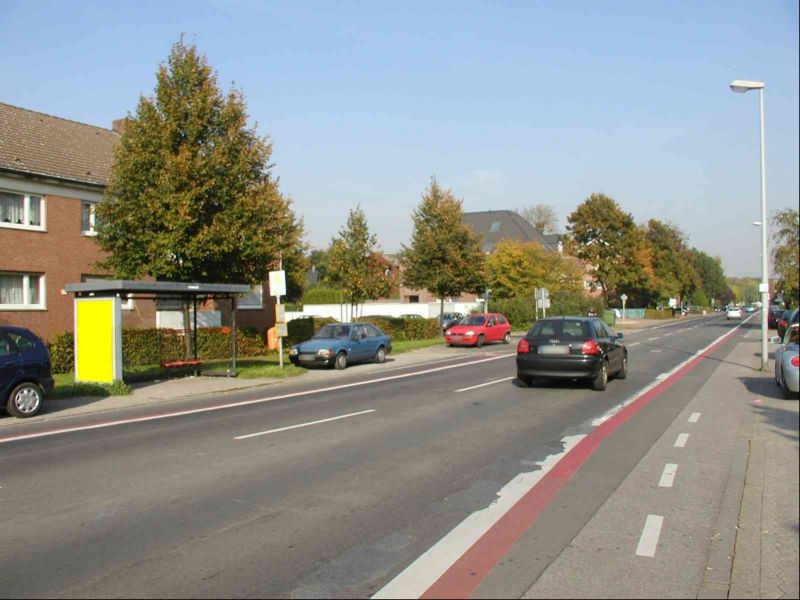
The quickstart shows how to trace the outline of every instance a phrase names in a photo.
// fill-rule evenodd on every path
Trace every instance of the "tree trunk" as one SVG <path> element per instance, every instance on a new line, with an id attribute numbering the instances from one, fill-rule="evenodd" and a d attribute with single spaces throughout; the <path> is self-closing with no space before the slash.
<path id="1" fill-rule="evenodd" d="M 444 303 L 444 298 L 443 295 L 440 299 L 440 319 L 439 334 L 443 336 L 444 335 L 444 331 L 442 325 L 443 325 Z"/>

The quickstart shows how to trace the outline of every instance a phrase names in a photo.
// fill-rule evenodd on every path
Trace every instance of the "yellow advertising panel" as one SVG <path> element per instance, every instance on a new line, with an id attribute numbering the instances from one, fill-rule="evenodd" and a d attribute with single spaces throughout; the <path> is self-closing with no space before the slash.
<path id="1" fill-rule="evenodd" d="M 75 381 L 112 383 L 115 379 L 121 379 L 121 347 L 118 348 L 118 337 L 121 346 L 121 335 L 117 336 L 117 330 L 121 324 L 118 323 L 117 312 L 118 298 L 75 299 Z"/>

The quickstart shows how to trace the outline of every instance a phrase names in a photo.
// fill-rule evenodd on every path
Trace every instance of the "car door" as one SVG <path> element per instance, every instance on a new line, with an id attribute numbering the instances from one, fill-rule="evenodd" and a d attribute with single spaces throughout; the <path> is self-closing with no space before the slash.
<path id="1" fill-rule="evenodd" d="M 21 357 L 16 346 L 10 338 L 2 331 L 0 331 L 0 399 L 5 402 L 18 373 L 21 368 Z"/>
<path id="2" fill-rule="evenodd" d="M 498 336 L 499 327 L 497 321 L 496 315 L 490 315 L 487 320 L 486 325 L 486 341 L 491 342 L 498 341 L 500 338 Z"/>
<path id="3" fill-rule="evenodd" d="M 351 333 L 350 347 L 352 348 L 350 357 L 351 361 L 363 361 L 368 359 L 372 355 L 370 352 L 370 342 L 365 329 L 363 325 L 352 326 Z"/>
<path id="4" fill-rule="evenodd" d="M 597 319 L 591 319 L 591 325 L 596 341 L 609 361 L 609 370 L 612 374 L 618 367 L 616 354 L 614 351 L 612 341 L 606 330 L 604 329 L 602 320 Z"/>
<path id="5" fill-rule="evenodd" d="M 610 360 L 613 370 L 618 370 L 622 368 L 622 363 L 624 356 L 624 347 L 616 335 L 607 323 L 600 321 L 606 337 L 609 341 L 609 352 L 612 357 Z"/>

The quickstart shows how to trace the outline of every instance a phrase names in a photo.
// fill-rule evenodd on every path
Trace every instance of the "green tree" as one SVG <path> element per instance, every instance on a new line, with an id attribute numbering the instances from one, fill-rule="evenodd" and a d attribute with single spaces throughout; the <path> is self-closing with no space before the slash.
<path id="1" fill-rule="evenodd" d="M 788 208 L 773 213 L 771 220 L 773 228 L 773 269 L 778 278 L 776 289 L 783 294 L 784 300 L 788 305 L 797 306 L 800 300 L 800 211 Z"/>
<path id="2" fill-rule="evenodd" d="M 657 294 L 662 301 L 669 298 L 678 298 L 681 302 L 694 290 L 699 286 L 700 282 L 686 242 L 686 236 L 676 225 L 664 223 L 652 218 L 648 223 L 646 229 L 646 238 L 650 246 Z"/>
<path id="3" fill-rule="evenodd" d="M 329 257 L 329 249 L 313 249 L 309 256 L 309 262 L 315 269 L 318 274 L 318 278 L 319 283 L 324 283 L 327 277 Z"/>
<path id="4" fill-rule="evenodd" d="M 288 262 L 301 243 L 303 228 L 270 172 L 271 143 L 248 126 L 243 94 L 234 88 L 224 96 L 218 87 L 216 75 L 194 46 L 186 46 L 182 39 L 173 46 L 166 63 L 159 66 L 154 97 L 140 97 L 135 115 L 130 118 L 117 146 L 105 202 L 98 206 L 98 244 L 108 255 L 102 266 L 125 278 L 153 277 L 158 280 L 247 283 L 253 285 L 265 282 L 269 270 L 276 267 L 281 253 Z"/>
<path id="5" fill-rule="evenodd" d="M 346 226 L 340 230 L 339 237 L 332 240 L 328 255 L 328 277 L 331 282 L 341 288 L 345 298 L 351 306 L 351 315 L 355 317 L 357 305 L 367 300 L 374 300 L 391 292 L 393 282 L 388 263 L 377 249 L 377 239 L 375 235 L 370 234 L 365 214 L 359 206 L 350 211 Z"/>
<path id="6" fill-rule="evenodd" d="M 568 226 L 567 251 L 572 255 L 594 266 L 593 276 L 602 289 L 606 302 L 615 301 L 623 292 L 627 294 L 629 306 L 645 305 L 650 301 L 654 285 L 652 258 L 643 230 L 636 225 L 631 215 L 623 211 L 613 199 L 602 194 L 594 193 L 568 216 Z"/>
<path id="7" fill-rule="evenodd" d="M 467 224 L 462 223 L 462 202 L 456 199 L 450 189 L 444 190 L 433 177 L 419 206 L 412 214 L 413 228 L 410 247 L 403 246 L 401 262 L 405 269 L 403 279 L 406 286 L 417 289 L 426 289 L 440 298 L 440 319 L 443 314 L 445 297 L 456 297 L 465 292 L 478 292 L 484 285 L 484 258 L 480 239 Z"/>
<path id="8" fill-rule="evenodd" d="M 707 298 L 714 301 L 716 305 L 724 305 L 729 303 L 732 299 L 733 295 L 727 283 L 721 261 L 720 257 L 713 257 L 700 250 L 693 248 L 691 251 L 692 262 L 698 277 L 700 289 L 702 289 Z"/>

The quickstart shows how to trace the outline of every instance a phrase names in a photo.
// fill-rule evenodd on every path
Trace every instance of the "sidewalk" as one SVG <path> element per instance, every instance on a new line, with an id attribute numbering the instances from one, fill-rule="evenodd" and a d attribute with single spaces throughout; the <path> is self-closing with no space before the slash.
<path id="1" fill-rule="evenodd" d="M 759 341 L 744 336 L 675 420 L 571 543 L 545 570 L 523 598 L 586 597 L 798 598 L 798 585 L 798 400 L 783 400 L 771 374 L 757 371 Z M 650 553 L 640 554 L 640 547 L 653 514 L 664 521 Z M 671 479 L 665 483 L 667 467 L 672 467 Z"/>

